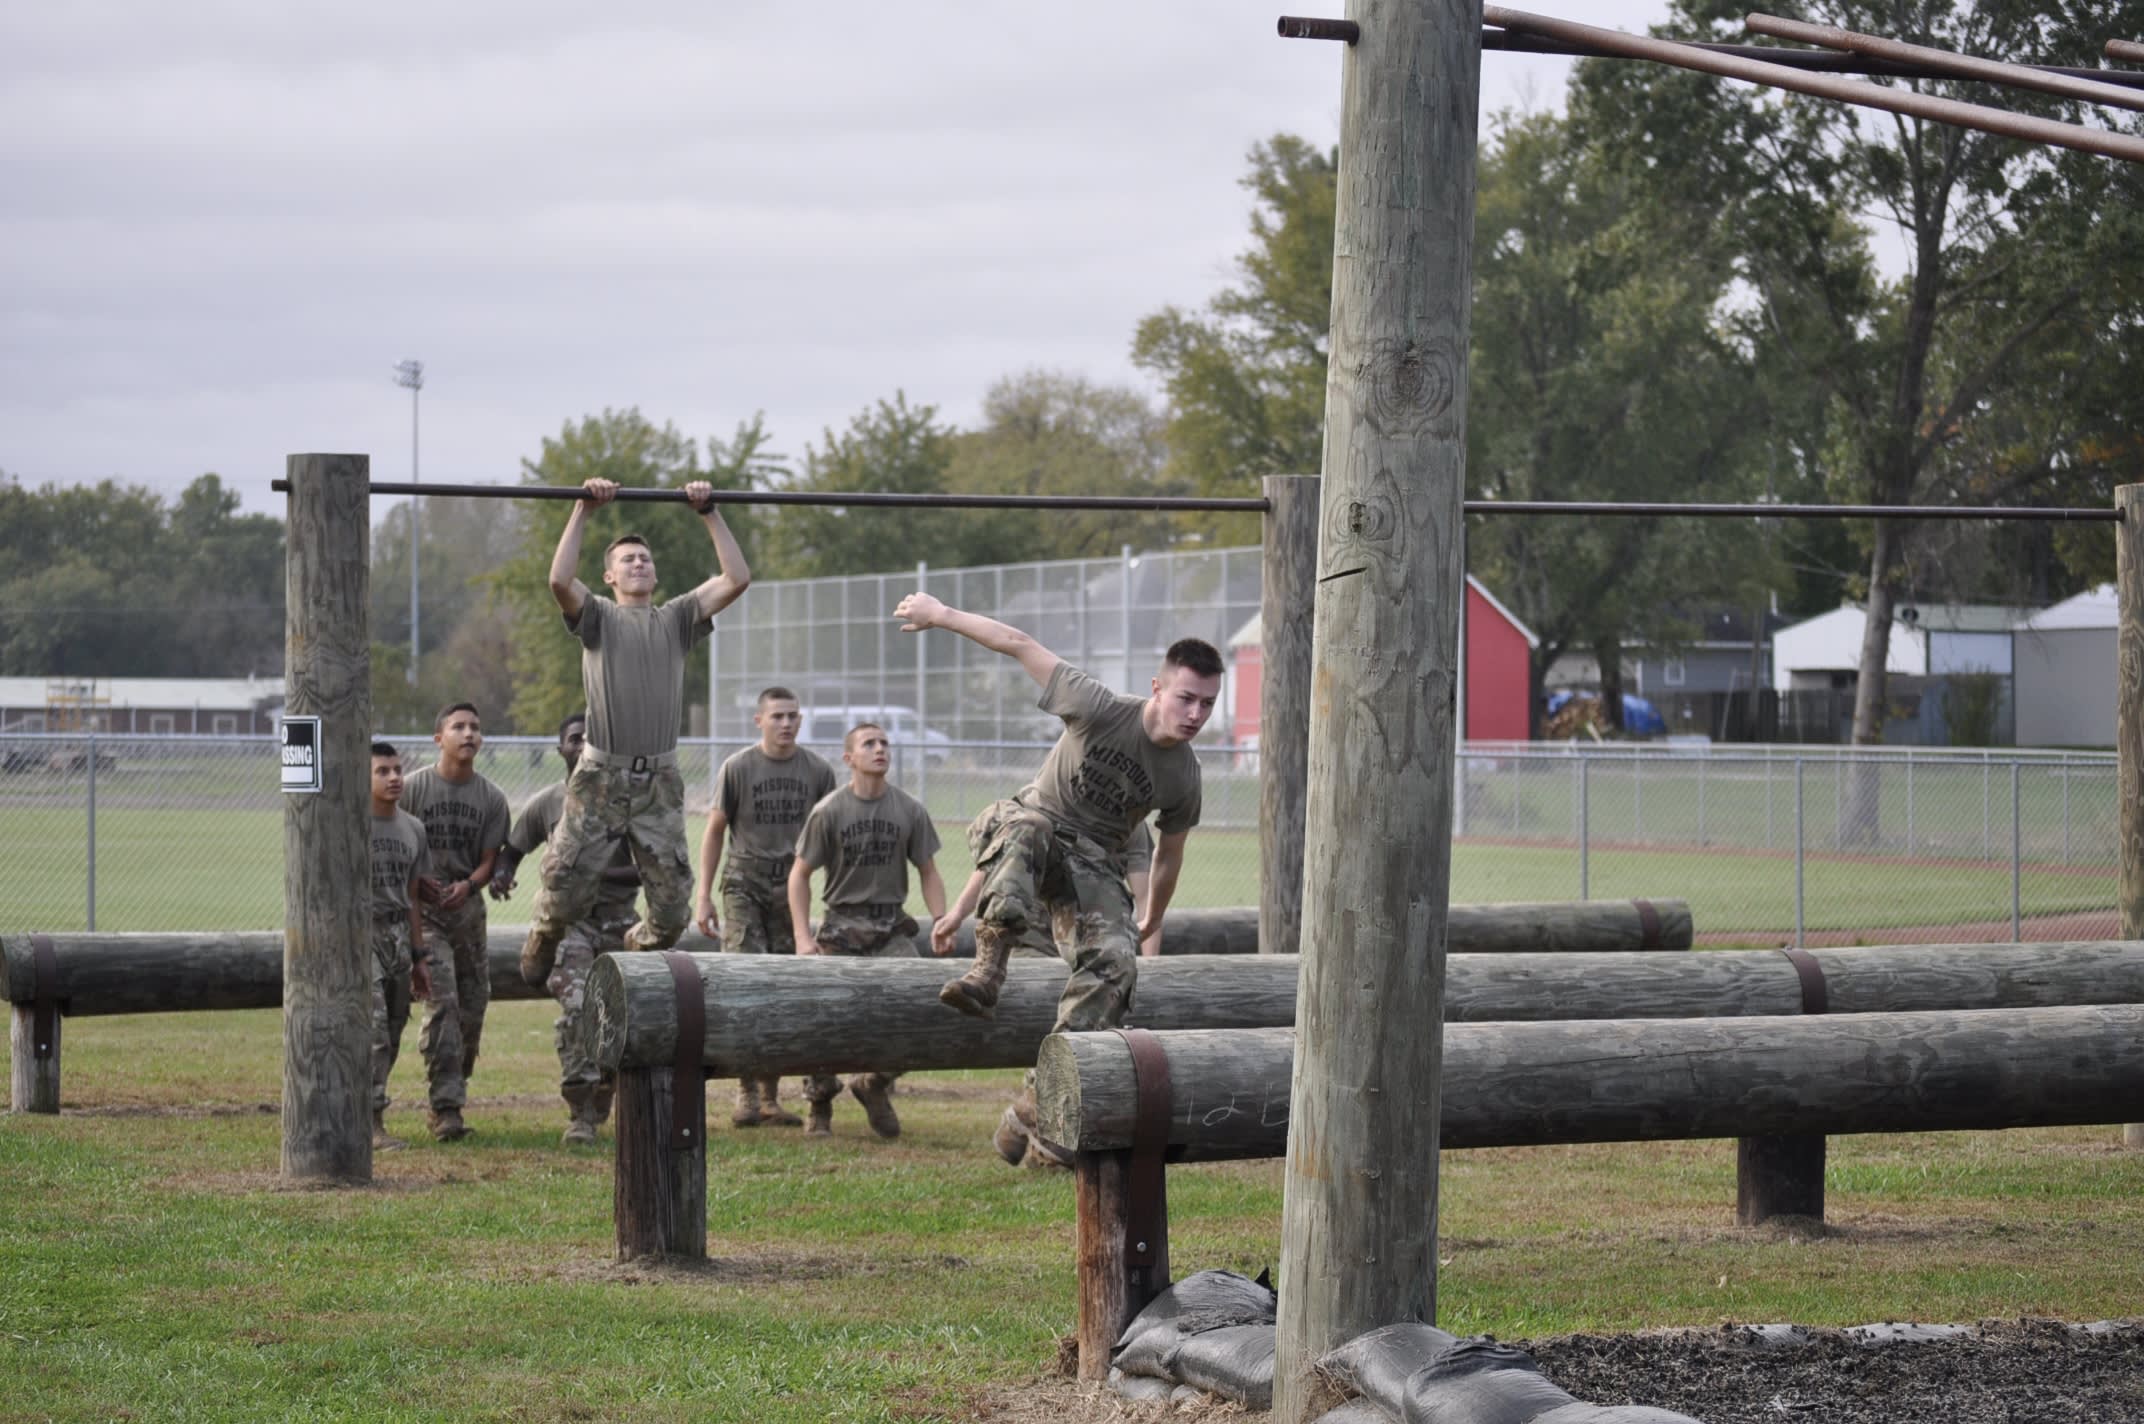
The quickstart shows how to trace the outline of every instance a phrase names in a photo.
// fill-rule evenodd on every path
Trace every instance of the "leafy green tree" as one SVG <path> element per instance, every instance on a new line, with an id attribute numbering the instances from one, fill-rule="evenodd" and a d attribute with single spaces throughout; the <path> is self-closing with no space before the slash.
<path id="1" fill-rule="evenodd" d="M 2132 168 L 1940 124 L 1758 90 L 1658 67 L 1591 62 L 1581 67 L 1573 111 L 1587 135 L 1669 202 L 1712 205 L 1752 298 L 1744 329 L 1771 365 L 1822 391 L 1827 409 L 1820 442 L 1799 454 L 1839 501 L 1882 503 L 2025 501 L 2057 492 L 2056 468 L 2075 459 L 2062 430 L 2099 429 L 2108 459 L 2085 477 L 2118 478 L 2135 469 L 2136 447 L 2104 408 L 2108 401 L 2133 414 L 2133 382 L 2116 391 L 2084 381 L 2047 385 L 2053 364 L 2111 362 L 2134 342 L 2139 244 Z M 2144 27 L 2144 3 L 2049 7 L 2016 0 L 1941 0 L 1905 7 L 1866 0 L 1810 0 L 1799 17 L 1956 50 L 2034 63 L 2093 64 L 2101 40 Z M 1868 635 L 1862 648 L 1853 736 L 1858 743 L 1879 740 L 1887 710 L 1885 670 L 1893 609 L 1922 526 L 1886 521 L 1865 535 Z M 1678 0 L 1668 31 L 1690 38 L 1740 38 L 1742 7 L 1719 0 Z M 2052 97 L 2004 90 L 2002 106 L 2075 119 L 2105 117 Z M 1876 780 L 1858 782 L 1849 818 L 1859 834 L 1874 833 Z M 1904 272 L 1887 277 L 1872 254 L 1876 224 L 1903 246 Z M 2045 421 L 2028 412 L 2064 394 L 2101 407 Z M 1913 88 L 1980 102 L 1985 90 L 1955 81 L 1912 81 Z"/>
<path id="2" fill-rule="evenodd" d="M 1142 320 L 1133 343 L 1133 360 L 1162 379 L 1168 402 L 1166 479 L 1211 496 L 1253 493 L 1262 475 L 1315 473 L 1320 469 L 1331 297 L 1337 151 L 1321 151 L 1296 135 L 1280 134 L 1252 148 L 1244 185 L 1256 198 L 1251 217 L 1252 246 L 1238 259 L 1237 283 L 1217 294 L 1200 314 L 1170 306 Z M 1216 537 L 1231 541 L 1256 541 L 1255 518 L 1222 515 L 1205 521 Z"/>
<path id="3" fill-rule="evenodd" d="M 807 578 L 889 571 L 912 566 L 919 560 L 949 566 L 968 562 L 960 522 L 943 509 L 780 506 L 769 522 L 768 545 L 781 578 Z M 854 416 L 842 430 L 826 429 L 818 445 L 807 445 L 800 473 L 787 487 L 802 492 L 945 493 L 955 445 L 954 431 L 940 421 L 935 405 L 911 405 L 899 391 L 891 401 L 881 400 Z"/>
<path id="4" fill-rule="evenodd" d="M 544 441 L 540 457 L 523 465 L 523 483 L 574 486 L 596 476 L 634 487 L 675 489 L 702 478 L 720 489 L 747 489 L 777 482 L 785 464 L 774 452 L 760 416 L 741 423 L 730 440 L 709 439 L 704 462 L 698 445 L 668 424 L 657 426 L 634 407 L 585 418 Z M 565 631 L 547 583 L 550 561 L 572 505 L 549 500 L 525 504 L 517 554 L 486 579 L 498 599 L 513 687 L 511 714 L 515 727 L 547 730 L 583 703 L 578 645 Z M 611 540 L 630 530 L 647 539 L 659 573 L 658 601 L 683 593 L 716 571 L 715 556 L 703 523 L 681 505 L 614 503 L 591 518 L 583 543 L 580 577 L 598 590 L 600 553 Z M 758 578 L 774 576 L 763 560 L 764 527 L 755 510 L 732 506 L 724 512 Z M 696 649 L 686 671 L 687 702 L 706 684 L 706 650 Z"/>

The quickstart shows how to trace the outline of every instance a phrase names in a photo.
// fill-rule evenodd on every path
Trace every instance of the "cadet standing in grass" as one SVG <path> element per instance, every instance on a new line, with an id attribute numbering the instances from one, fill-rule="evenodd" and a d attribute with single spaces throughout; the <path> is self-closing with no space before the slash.
<path id="1" fill-rule="evenodd" d="M 622 839 L 602 872 L 596 902 L 588 915 L 567 931 L 546 987 L 561 1009 L 554 1025 L 554 1041 L 560 1064 L 560 1093 L 570 1113 L 561 1141 L 567 1145 L 592 1145 L 610 1112 L 614 1085 L 604 1080 L 585 1043 L 583 1025 L 587 978 L 598 955 L 624 949 L 624 932 L 637 920 L 636 899 L 641 877 Z M 494 899 L 506 899 L 512 892 L 520 862 L 553 834 L 563 810 L 567 783 L 562 781 L 537 792 L 524 806 L 501 852 L 490 889 Z M 575 713 L 560 723 L 557 750 L 570 776 L 585 747 L 585 714 Z"/>
<path id="2" fill-rule="evenodd" d="M 1071 968 L 1053 1031 L 1121 1027 L 1132 1000 L 1140 943 L 1158 930 L 1174 891 L 1186 838 L 1201 814 L 1200 771 L 1191 743 L 1212 714 L 1222 680 L 1221 656 L 1208 642 L 1187 638 L 1171 645 L 1145 699 L 1118 694 L 1014 627 L 951 607 L 921 591 L 903 598 L 894 612 L 905 632 L 943 628 L 1017 661 L 1042 690 L 1038 706 L 1066 724 L 1033 781 L 1013 798 L 1017 808 L 987 828 L 976 867 L 983 872 L 975 965 L 942 988 L 940 998 L 964 1014 L 992 1017 L 1009 955 L 1030 926 L 1045 918 L 1065 930 L 1055 940 Z M 1032 1082 L 1010 1104 L 994 1140 L 1000 1152 L 1037 1166 L 1068 1166 L 1071 1157 L 1035 1131 Z M 1159 810 L 1145 912 L 1136 911 L 1117 859 L 1138 825 Z"/>
<path id="3" fill-rule="evenodd" d="M 906 911 L 909 865 L 918 868 L 923 902 L 934 918 L 946 915 L 944 887 L 934 859 L 941 842 L 923 804 L 886 780 L 891 746 L 884 730 L 868 721 L 847 732 L 842 759 L 850 768 L 849 782 L 814 805 L 798 838 L 795 861 L 788 875 L 787 894 L 798 954 L 873 957 L 915 955 L 918 924 Z M 871 1129 L 881 1137 L 897 1137 L 901 1127 L 888 1092 L 898 1075 L 867 1071 L 849 1078 L 848 1090 L 863 1106 Z M 810 1107 L 807 1135 L 830 1134 L 832 1101 L 843 1085 L 831 1075 L 815 1074 L 805 1080 Z M 809 922 L 812 871 L 825 870 L 824 916 L 814 934 Z"/>
<path id="4" fill-rule="evenodd" d="M 794 955 L 796 949 L 786 889 L 798 835 L 811 808 L 836 788 L 836 773 L 822 757 L 796 744 L 802 714 L 796 695 L 787 687 L 769 686 L 758 694 L 754 716 L 760 742 L 731 755 L 720 768 L 716 803 L 710 812 L 702 842 L 695 919 L 702 931 L 729 952 Z M 731 1120 L 739 1128 L 759 1125 L 798 1126 L 803 1121 L 781 1107 L 776 1078 L 740 1079 Z M 719 887 L 723 914 L 718 926 L 712 896 Z"/>
<path id="5" fill-rule="evenodd" d="M 683 492 L 708 529 L 721 572 L 685 594 L 655 605 L 656 567 L 646 540 L 634 533 L 616 538 L 604 552 L 602 580 L 617 596 L 615 600 L 591 593 L 576 575 L 584 529 L 592 510 L 616 498 L 616 482 L 590 478 L 568 517 L 549 572 L 549 586 L 569 632 L 581 643 L 588 720 L 586 746 L 567 784 L 564 809 L 543 859 L 543 885 L 519 965 L 525 983 L 546 983 L 565 935 L 595 905 L 614 844 L 625 841 L 642 876 L 645 913 L 624 935 L 630 950 L 661 950 L 673 947 L 689 923 L 693 896 L 692 868 L 684 823 L 684 788 L 674 755 L 682 718 L 684 668 L 690 648 L 709 634 L 714 616 L 744 593 L 750 571 L 704 480 L 687 484 Z"/>
<path id="6" fill-rule="evenodd" d="M 371 1067 L 374 1149 L 403 1147 L 403 1142 L 387 1134 L 383 1115 L 390 1103 L 387 1086 L 414 997 L 429 997 L 430 987 L 422 919 L 418 910 L 421 878 L 429 873 L 429 850 L 425 825 L 398 805 L 405 783 L 399 752 L 391 743 L 375 740 L 370 747 L 372 914 L 370 939 L 375 958 L 371 1002 L 373 1033 Z"/>
<path id="7" fill-rule="evenodd" d="M 425 883 L 422 912 L 429 943 L 446 947 L 432 967 L 428 1012 L 418 1043 L 428 1071 L 432 1134 L 441 1141 L 457 1140 L 469 1132 L 463 1118 L 468 1079 L 473 1073 L 490 996 L 486 910 L 481 891 L 491 880 L 497 853 L 510 828 L 511 810 L 504 793 L 474 769 L 483 742 L 480 715 L 472 703 L 460 702 L 443 709 L 435 721 L 436 764 L 407 777 L 400 804 L 425 824 L 433 868 Z"/>

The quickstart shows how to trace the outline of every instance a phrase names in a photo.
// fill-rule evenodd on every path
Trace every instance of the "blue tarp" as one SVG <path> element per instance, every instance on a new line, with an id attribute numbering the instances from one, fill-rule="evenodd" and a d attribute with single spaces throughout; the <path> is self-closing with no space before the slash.
<path id="1" fill-rule="evenodd" d="M 1653 705 L 1645 698 L 1626 692 L 1622 696 L 1624 730 L 1632 735 L 1643 736 L 1665 735 L 1669 731 L 1665 720 Z M 1550 694 L 1546 704 L 1547 715 L 1554 716 L 1574 695 L 1568 690 Z"/>

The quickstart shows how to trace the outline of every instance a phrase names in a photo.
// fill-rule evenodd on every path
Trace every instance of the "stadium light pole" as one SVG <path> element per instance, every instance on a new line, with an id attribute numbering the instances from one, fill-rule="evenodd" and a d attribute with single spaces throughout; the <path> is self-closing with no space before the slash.
<path id="1" fill-rule="evenodd" d="M 409 552 L 411 566 L 410 577 L 410 645 L 407 681 L 412 686 L 417 685 L 420 648 L 419 616 L 420 575 L 419 570 L 419 517 L 418 498 L 413 495 L 410 502 Z M 395 368 L 397 385 L 412 390 L 412 455 L 411 480 L 413 484 L 419 482 L 419 397 L 423 384 L 423 362 L 411 359 L 398 363 Z"/>

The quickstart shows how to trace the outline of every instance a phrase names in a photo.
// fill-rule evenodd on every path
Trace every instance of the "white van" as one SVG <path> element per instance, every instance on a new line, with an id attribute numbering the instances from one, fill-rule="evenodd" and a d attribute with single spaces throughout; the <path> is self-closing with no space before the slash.
<path id="1" fill-rule="evenodd" d="M 874 722 L 885 729 L 892 744 L 895 771 L 912 766 L 917 747 L 921 748 L 927 766 L 943 765 L 951 756 L 951 739 L 941 732 L 921 725 L 914 708 L 902 705 L 850 704 L 818 704 L 804 709 L 799 741 L 836 759 L 847 731 L 863 722 Z"/>

